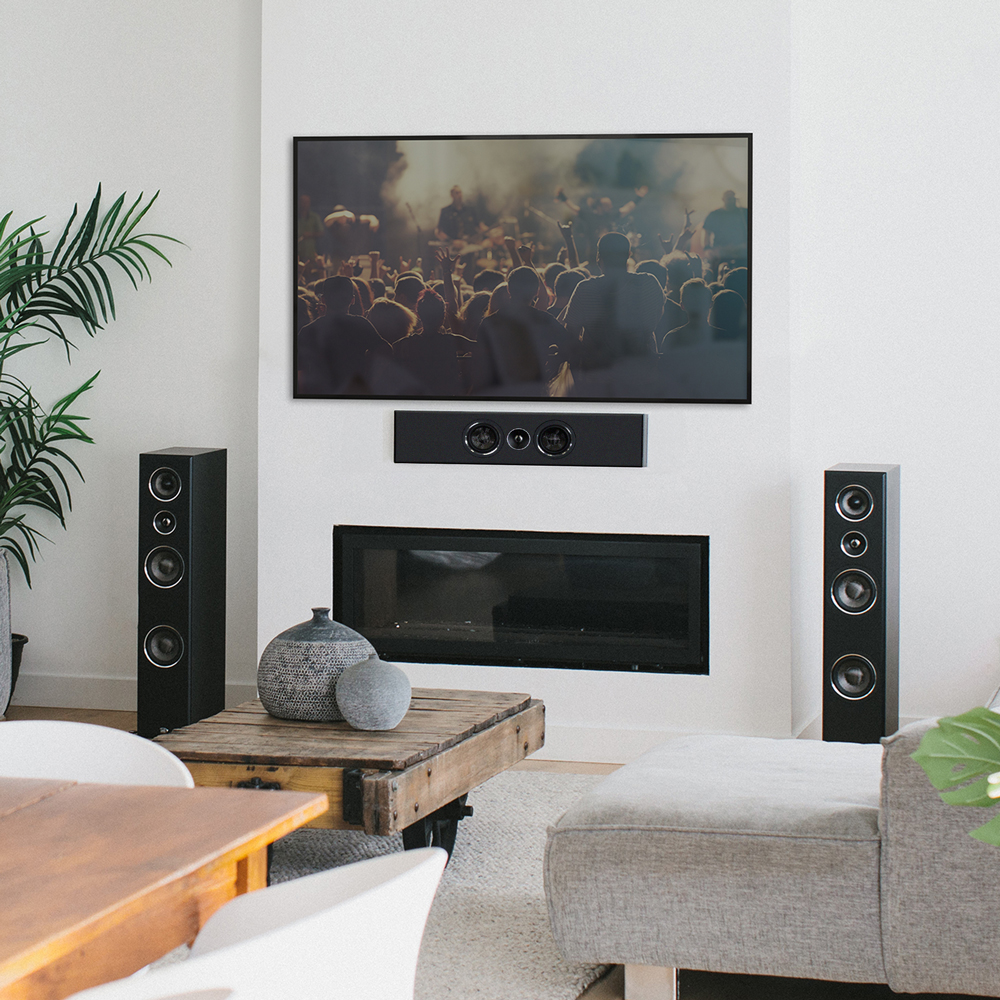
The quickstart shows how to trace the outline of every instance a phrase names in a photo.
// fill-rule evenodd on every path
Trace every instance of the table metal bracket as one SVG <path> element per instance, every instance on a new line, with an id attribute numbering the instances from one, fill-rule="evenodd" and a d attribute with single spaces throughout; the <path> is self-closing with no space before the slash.
<path id="1" fill-rule="evenodd" d="M 342 812 L 343 820 L 347 823 L 360 826 L 364 826 L 363 791 L 362 785 L 363 775 L 362 769 L 356 768 L 343 770 Z"/>

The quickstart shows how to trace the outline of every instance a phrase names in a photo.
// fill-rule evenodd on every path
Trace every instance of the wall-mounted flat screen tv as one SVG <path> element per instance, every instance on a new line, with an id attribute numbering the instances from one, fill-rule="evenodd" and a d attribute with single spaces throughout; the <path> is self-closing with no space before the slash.
<path id="1" fill-rule="evenodd" d="M 299 137 L 294 140 L 294 396 L 305 398 L 444 399 L 749 403 L 751 376 L 751 134 L 664 135 L 367 137 Z"/>

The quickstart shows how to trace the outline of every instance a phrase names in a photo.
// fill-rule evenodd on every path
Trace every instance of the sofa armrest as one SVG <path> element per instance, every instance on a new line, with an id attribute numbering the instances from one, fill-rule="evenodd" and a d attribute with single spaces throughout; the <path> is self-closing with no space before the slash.
<path id="1" fill-rule="evenodd" d="M 925 732 L 936 724 L 934 718 L 915 722 L 883 740 L 882 783 L 879 821 L 881 838 L 881 912 L 884 960 L 889 986 L 898 993 L 957 992 L 1000 997 L 1000 849 L 969 837 L 968 833 L 992 816 L 992 810 L 944 804 L 919 764 L 910 756 L 918 747 Z"/>

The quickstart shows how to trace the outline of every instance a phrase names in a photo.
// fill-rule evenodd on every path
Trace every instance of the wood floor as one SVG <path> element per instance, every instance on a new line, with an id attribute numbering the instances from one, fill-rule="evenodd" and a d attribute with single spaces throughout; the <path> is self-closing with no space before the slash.
<path id="1" fill-rule="evenodd" d="M 94 709 L 52 708 L 12 705 L 7 708 L 6 717 L 10 721 L 35 719 L 50 720 L 63 720 L 102 725 L 127 731 L 134 731 L 136 726 L 136 713 L 132 711 L 118 711 Z"/>

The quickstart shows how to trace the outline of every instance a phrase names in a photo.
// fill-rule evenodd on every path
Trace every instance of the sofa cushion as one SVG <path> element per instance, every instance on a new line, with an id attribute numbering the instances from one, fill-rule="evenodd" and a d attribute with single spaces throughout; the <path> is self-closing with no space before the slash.
<path id="1" fill-rule="evenodd" d="M 826 837 L 859 840 L 877 840 L 882 748 L 879 744 L 825 743 L 819 741 L 728 736 L 681 737 L 656 747 L 608 776 L 559 820 L 556 827 L 630 826 L 695 831 Z"/>

